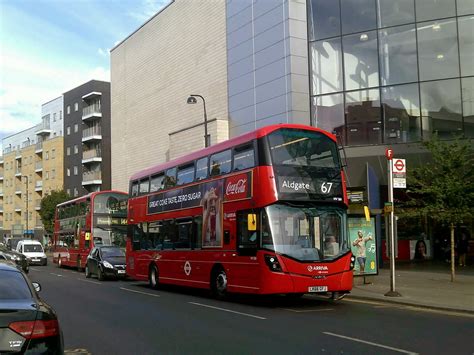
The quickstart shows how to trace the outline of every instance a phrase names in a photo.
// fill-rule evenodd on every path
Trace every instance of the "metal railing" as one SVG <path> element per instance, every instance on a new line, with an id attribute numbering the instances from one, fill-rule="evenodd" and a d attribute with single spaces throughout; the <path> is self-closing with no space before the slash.
<path id="1" fill-rule="evenodd" d="M 86 182 L 96 180 L 102 180 L 100 171 L 91 171 L 87 172 L 84 172 L 83 175 L 83 181 Z"/>
<path id="2" fill-rule="evenodd" d="M 36 148 L 34 149 L 39 150 L 43 148 L 43 142 L 41 141 L 42 142 L 37 142 L 36 144 Z"/>
<path id="3" fill-rule="evenodd" d="M 41 179 L 40 181 L 36 181 L 35 186 L 37 188 L 42 187 L 43 186 L 43 182 Z"/>
<path id="4" fill-rule="evenodd" d="M 82 137 L 84 138 L 89 137 L 95 135 L 101 135 L 101 127 L 99 126 L 93 126 L 91 127 L 83 130 L 83 132 Z"/>
<path id="5" fill-rule="evenodd" d="M 43 168 L 43 165 L 41 161 L 40 162 L 36 162 L 35 165 L 35 170 L 38 170 Z"/>
<path id="6" fill-rule="evenodd" d="M 91 150 L 87 150 L 83 151 L 83 159 L 89 159 L 99 157 L 101 157 L 101 149 L 89 149 Z"/>
<path id="7" fill-rule="evenodd" d="M 89 105 L 83 108 L 83 112 L 82 116 L 84 117 L 96 113 L 101 114 L 101 106 L 100 102 L 98 102 L 91 105 Z"/>

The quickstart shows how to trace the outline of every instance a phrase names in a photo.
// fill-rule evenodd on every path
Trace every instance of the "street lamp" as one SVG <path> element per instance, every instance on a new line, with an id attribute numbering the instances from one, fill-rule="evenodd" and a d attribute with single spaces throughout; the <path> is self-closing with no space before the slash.
<path id="1" fill-rule="evenodd" d="M 205 147 L 209 147 L 210 143 L 210 135 L 208 135 L 208 131 L 207 122 L 208 124 L 207 118 L 206 105 L 204 97 L 200 95 L 196 94 L 192 94 L 188 97 L 187 102 L 187 104 L 196 104 L 197 102 L 197 97 L 201 98 L 203 102 L 204 112 L 204 126 L 205 132 L 204 139 Z"/>
<path id="2" fill-rule="evenodd" d="M 29 220 L 28 200 L 28 191 L 29 193 L 28 187 L 29 183 L 29 179 L 27 175 L 25 175 L 22 177 L 26 179 L 26 198 L 25 196 L 26 202 L 26 234 L 29 235 L 29 223 L 28 218 Z"/>

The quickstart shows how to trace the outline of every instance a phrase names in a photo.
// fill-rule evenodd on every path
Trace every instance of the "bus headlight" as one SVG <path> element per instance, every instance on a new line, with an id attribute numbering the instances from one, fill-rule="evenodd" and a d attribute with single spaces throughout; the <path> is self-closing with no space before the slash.
<path id="1" fill-rule="evenodd" d="M 267 255 L 264 255 L 265 261 L 270 270 L 276 272 L 281 272 L 282 270 L 281 266 L 276 256 L 269 255 L 265 254 Z"/>
<path id="2" fill-rule="evenodd" d="M 104 267 L 112 269 L 115 267 L 113 265 L 106 261 L 103 261 L 103 263 Z"/>
<path id="3" fill-rule="evenodd" d="M 350 270 L 353 270 L 355 265 L 355 257 L 356 256 L 352 255 L 350 261 L 351 261 L 350 264 Z"/>

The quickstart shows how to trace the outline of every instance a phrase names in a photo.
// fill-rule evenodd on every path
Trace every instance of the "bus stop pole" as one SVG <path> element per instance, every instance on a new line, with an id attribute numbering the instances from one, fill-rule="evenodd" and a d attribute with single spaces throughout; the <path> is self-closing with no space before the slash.
<path id="1" fill-rule="evenodd" d="M 394 215 L 394 210 L 393 187 L 393 176 L 392 155 L 389 159 L 387 155 L 388 173 L 388 198 L 390 205 L 389 223 L 390 225 L 389 231 L 390 247 L 390 290 L 384 295 L 391 297 L 399 297 L 402 295 L 396 291 L 395 284 L 395 241 L 394 224 L 395 220 Z"/>

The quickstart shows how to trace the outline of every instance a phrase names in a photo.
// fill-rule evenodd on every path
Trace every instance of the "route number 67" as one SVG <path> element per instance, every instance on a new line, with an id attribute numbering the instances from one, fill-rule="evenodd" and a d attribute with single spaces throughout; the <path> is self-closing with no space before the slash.
<path id="1" fill-rule="evenodd" d="M 331 191 L 333 183 L 331 182 L 323 182 L 321 185 L 321 192 L 325 194 L 329 194 Z"/>

